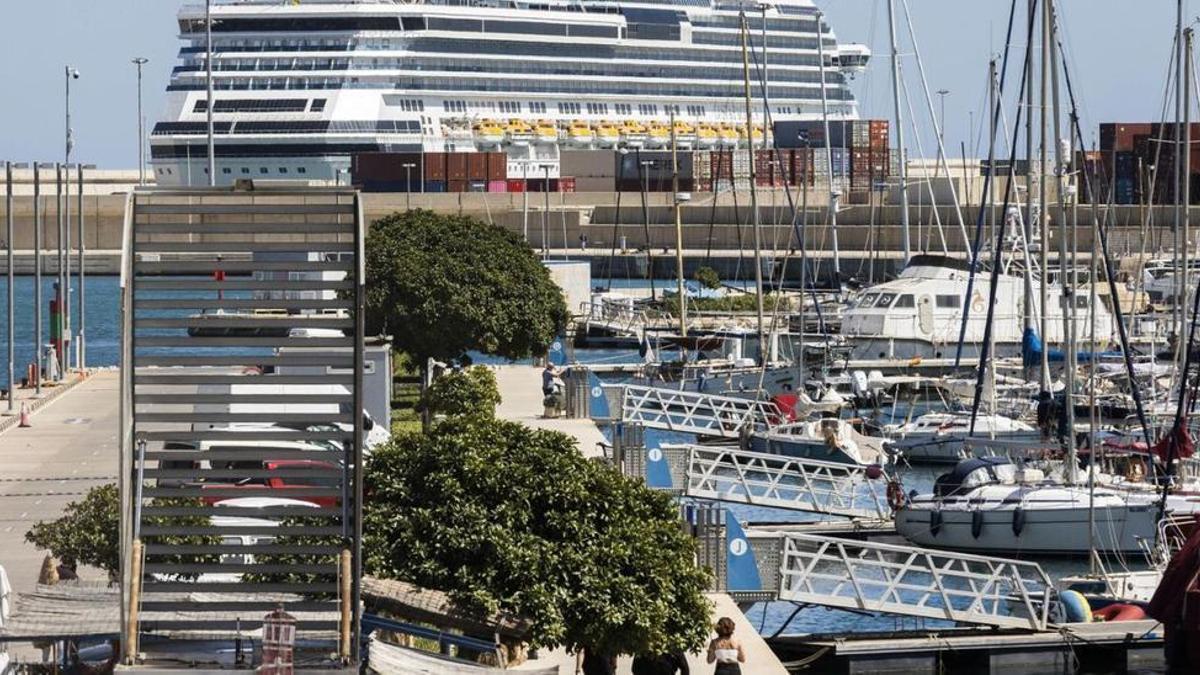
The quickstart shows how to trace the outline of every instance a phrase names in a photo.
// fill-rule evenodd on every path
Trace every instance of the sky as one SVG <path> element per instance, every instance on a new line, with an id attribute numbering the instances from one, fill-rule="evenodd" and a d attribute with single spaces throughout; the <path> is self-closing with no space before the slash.
<path id="1" fill-rule="evenodd" d="M 130 60 L 136 56 L 150 59 L 144 70 L 144 105 L 149 127 L 163 114 L 166 85 L 179 48 L 175 15 L 182 0 L 0 0 L 0 143 L 0 159 L 54 161 L 62 158 L 64 131 L 64 67 L 69 64 L 81 70 L 81 78 L 71 83 L 76 144 L 73 159 L 109 168 L 134 168 L 137 156 L 136 71 Z M 1094 135 L 1100 121 L 1159 120 L 1171 48 L 1176 4 L 1173 0 L 1058 0 L 1064 21 L 1068 63 L 1080 101 L 1085 134 Z M 942 117 L 937 90 L 945 90 L 945 139 L 952 155 L 971 134 L 973 116 L 976 130 L 985 104 L 987 62 L 1002 50 L 1010 0 L 896 0 L 900 33 L 908 32 L 902 11 L 907 1 L 936 117 Z M 865 118 L 893 117 L 886 0 L 817 0 L 840 40 L 866 43 L 876 53 L 870 68 L 853 83 Z M 902 36 L 901 60 L 923 152 L 918 148 L 911 127 L 906 132 L 911 156 L 933 156 L 935 139 L 913 49 Z M 1190 0 L 1189 21 L 1200 11 L 1200 0 Z M 1023 35 L 1014 41 L 1023 46 Z"/>

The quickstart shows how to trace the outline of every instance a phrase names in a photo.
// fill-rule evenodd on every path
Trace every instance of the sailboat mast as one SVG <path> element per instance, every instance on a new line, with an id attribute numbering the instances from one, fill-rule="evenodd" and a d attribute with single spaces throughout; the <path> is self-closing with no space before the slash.
<path id="1" fill-rule="evenodd" d="M 906 266 L 911 256 L 910 243 L 909 200 L 908 189 L 907 164 L 905 160 L 904 129 L 900 88 L 901 68 L 895 18 L 895 9 L 894 0 L 888 0 L 888 18 L 890 34 L 892 61 L 892 85 L 894 102 L 895 124 L 899 172 L 899 193 L 903 262 Z"/>
<path id="2" fill-rule="evenodd" d="M 833 249 L 833 260 L 834 280 L 840 298 L 841 286 L 841 273 L 839 251 L 837 221 L 840 192 L 834 179 L 834 164 L 833 160 L 826 86 L 824 47 L 823 11 L 818 10 L 815 15 L 817 21 L 819 73 L 820 80 L 821 106 L 827 158 L 829 187 L 829 198 L 828 217 Z"/>
<path id="3" fill-rule="evenodd" d="M 1180 148 L 1182 167 L 1180 191 L 1182 204 L 1181 265 L 1183 272 L 1177 279 L 1180 289 L 1182 326 L 1190 326 L 1191 322 L 1190 312 L 1191 302 L 1190 227 L 1191 123 L 1190 119 L 1193 76 L 1192 57 L 1194 30 L 1189 27 L 1184 32 L 1184 50 L 1182 136 L 1182 144 Z"/>
<path id="4" fill-rule="evenodd" d="M 764 320 L 764 291 L 763 284 L 759 214 L 756 185 L 757 176 L 755 162 L 753 136 L 753 109 L 749 63 L 749 28 L 746 14 L 742 10 L 740 17 L 742 40 L 742 47 L 746 128 L 746 141 L 748 157 L 751 206 L 757 300 L 756 306 L 757 316 L 757 328 L 759 339 L 759 363 L 765 363 L 767 345 Z M 766 137 L 764 126 L 764 142 Z"/>
<path id="5" fill-rule="evenodd" d="M 677 291 L 679 302 L 679 329 L 681 337 L 687 337 L 687 297 L 685 293 L 684 276 L 683 244 L 679 176 L 679 169 L 677 149 L 677 138 L 675 108 L 670 109 L 672 172 L 672 199 L 676 240 Z"/>
<path id="6" fill-rule="evenodd" d="M 1047 198 L 1045 168 L 1047 161 L 1047 107 L 1049 79 L 1049 48 L 1047 38 L 1050 31 L 1048 15 L 1043 4 L 1042 12 L 1041 79 L 1040 116 L 1040 153 L 1037 173 L 1039 186 L 1038 213 L 1038 222 L 1040 249 L 1040 330 L 1043 346 L 1041 357 L 1041 379 L 1042 391 L 1050 392 L 1049 347 L 1049 296 L 1048 289 L 1050 273 L 1048 255 L 1049 246 Z M 1033 180 L 1032 161 L 1029 162 L 1028 180 Z M 1037 0 L 1031 0 L 1030 9 L 1035 12 L 1037 5 Z M 1032 191 L 1029 196 L 1032 202 Z"/>
<path id="7" fill-rule="evenodd" d="M 1175 88 L 1174 93 L 1175 121 L 1174 148 L 1175 198 L 1174 203 L 1173 262 L 1174 272 L 1172 290 L 1174 303 L 1173 316 L 1175 324 L 1174 332 L 1177 337 L 1177 346 L 1182 345 L 1187 325 L 1184 320 L 1185 304 L 1182 299 L 1183 290 L 1187 284 L 1185 277 L 1186 271 L 1182 268 L 1180 258 L 1183 246 L 1181 244 L 1182 207 L 1180 187 L 1182 183 L 1182 150 L 1178 144 L 1182 136 L 1183 99 L 1182 86 L 1184 79 L 1183 73 L 1184 49 L 1183 39 L 1184 27 L 1184 0 L 1177 0 Z M 1180 346 L 1177 351 L 1179 364 L 1184 364 L 1183 351 L 1184 347 Z"/>
<path id="8" fill-rule="evenodd" d="M 1076 484 L 1078 463 L 1074 432 L 1074 400 L 1077 359 L 1074 285 L 1071 261 L 1068 257 L 1068 229 L 1064 201 L 1067 197 L 1063 177 L 1070 168 L 1064 151 L 1060 120 L 1059 60 L 1056 41 L 1056 23 L 1053 0 L 1044 0 L 1044 48 L 1050 61 L 1053 137 L 1055 145 L 1055 176 L 1058 210 L 1061 233 L 1059 240 L 1062 296 L 1064 364 L 1064 390 L 1066 461 L 1066 480 L 1068 484 Z M 1043 157 L 1047 150 L 1043 141 Z M 1041 193 L 1045 195 L 1045 180 Z"/>

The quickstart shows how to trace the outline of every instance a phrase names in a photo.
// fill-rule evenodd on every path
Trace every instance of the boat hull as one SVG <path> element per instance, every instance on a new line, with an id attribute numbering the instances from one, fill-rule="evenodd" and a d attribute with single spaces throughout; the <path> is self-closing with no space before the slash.
<path id="1" fill-rule="evenodd" d="M 1007 556 L 1026 554 L 1051 555 L 1087 555 L 1092 546 L 1103 552 L 1138 553 L 1141 540 L 1153 540 L 1156 532 L 1156 510 L 1149 504 L 1113 507 L 1096 507 L 1095 512 L 1095 538 L 1089 537 L 1089 516 L 1087 507 L 1037 509 L 1025 508 L 1019 510 L 1013 505 L 975 509 L 930 507 L 925 505 L 901 508 L 896 515 L 896 531 L 915 545 L 966 551 L 1001 553 Z M 1017 520 L 1024 520 L 1018 528 Z"/>

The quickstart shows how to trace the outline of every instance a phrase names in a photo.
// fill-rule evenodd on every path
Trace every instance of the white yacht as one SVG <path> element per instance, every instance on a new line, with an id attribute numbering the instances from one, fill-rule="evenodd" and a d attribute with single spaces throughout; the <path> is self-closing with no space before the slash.
<path id="1" fill-rule="evenodd" d="M 1158 504 L 1153 494 L 1138 494 L 1097 487 L 1091 496 L 1087 487 L 1046 481 L 1039 470 L 1021 469 L 1004 458 L 965 459 L 950 472 L 938 478 L 932 494 L 913 496 L 895 515 L 897 532 L 916 545 L 970 551 L 1003 553 L 1008 556 L 1028 554 L 1087 555 L 1092 549 L 1104 553 L 1138 553 L 1154 541 L 1158 522 Z M 1093 534 L 1089 534 L 1089 522 L 1094 522 Z"/>
<path id="2" fill-rule="evenodd" d="M 755 452 L 775 454 L 863 466 L 888 464 L 891 459 L 886 439 L 867 436 L 856 431 L 849 421 L 827 418 L 814 421 L 805 421 L 779 425 L 753 434 L 749 440 L 750 449 Z"/>
<path id="3" fill-rule="evenodd" d="M 239 178 L 343 180 L 354 154 L 376 152 L 466 152 L 502 150 L 508 154 L 509 175 L 558 176 L 559 147 L 641 147 L 650 138 L 665 139 L 673 115 L 678 135 L 703 145 L 744 146 L 747 138 L 761 139 L 789 123 L 822 119 L 821 84 L 824 80 L 828 114 L 834 121 L 858 119 L 858 109 L 847 80 L 865 68 L 871 53 L 859 45 L 840 45 L 811 0 L 781 0 L 767 4 L 722 0 L 428 0 L 419 3 L 396 0 L 214 0 L 212 8 L 213 102 L 217 184 L 228 184 Z M 207 184 L 208 46 L 204 3 L 183 5 L 177 20 L 182 47 L 168 87 L 166 112 L 151 134 L 151 157 L 159 185 Z M 762 105 L 755 103 L 753 128 L 746 127 L 739 13 L 745 11 L 754 42 L 761 40 L 764 18 L 769 56 L 769 95 L 775 128 L 764 130 Z M 753 97 L 763 99 L 755 78 Z"/>
<path id="4" fill-rule="evenodd" d="M 1041 431 L 1024 421 L 997 414 L 979 414 L 976 419 L 974 436 L 970 435 L 972 415 L 968 412 L 930 412 L 902 424 L 885 427 L 884 432 L 910 463 L 955 463 L 976 454 L 1006 454 L 1005 449 L 1010 443 L 1036 444 L 1041 441 Z"/>
<path id="5" fill-rule="evenodd" d="M 978 357 L 984 339 L 987 320 L 987 304 L 991 289 L 991 273 L 983 270 L 977 271 L 970 297 L 966 297 L 970 271 L 968 261 L 940 255 L 915 255 L 897 279 L 867 289 L 842 316 L 842 334 L 853 347 L 853 359 L 953 358 L 959 341 L 964 307 L 970 308 L 964 339 L 963 356 Z M 999 278 L 993 320 L 994 357 L 1020 356 L 1026 312 L 1023 277 L 1006 271 Z M 1063 312 L 1060 287 L 1050 286 L 1047 343 L 1061 345 L 1063 334 Z M 1108 308 L 1102 302 L 1096 307 L 1097 343 L 1108 344 L 1115 332 L 1115 323 Z M 1091 334 L 1087 295 L 1076 294 L 1076 333 L 1082 343 Z M 1040 282 L 1034 280 L 1034 305 L 1040 295 Z M 1028 308 L 1037 317 L 1037 306 Z"/>

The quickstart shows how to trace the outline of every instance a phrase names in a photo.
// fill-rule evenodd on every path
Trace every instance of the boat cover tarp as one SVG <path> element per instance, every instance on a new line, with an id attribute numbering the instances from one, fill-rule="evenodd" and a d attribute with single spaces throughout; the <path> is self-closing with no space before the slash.
<path id="1" fill-rule="evenodd" d="M 1191 535 L 1181 549 L 1173 555 L 1147 608 L 1147 613 L 1165 626 L 1168 665 L 1180 672 L 1198 672 L 1190 668 L 1200 668 L 1200 605 L 1200 529 L 1196 529 Z"/>

